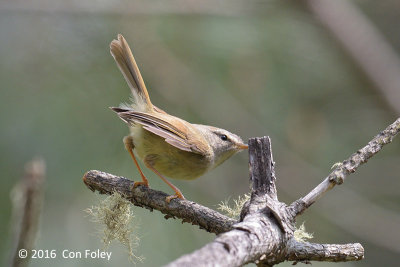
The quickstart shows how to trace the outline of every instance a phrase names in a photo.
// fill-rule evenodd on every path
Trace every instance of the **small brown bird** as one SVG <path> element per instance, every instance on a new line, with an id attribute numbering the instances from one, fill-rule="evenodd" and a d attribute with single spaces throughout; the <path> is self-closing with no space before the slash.
<path id="1" fill-rule="evenodd" d="M 118 40 L 113 40 L 110 45 L 110 51 L 129 86 L 133 96 L 131 105 L 122 105 L 118 107 L 111 107 L 118 115 L 124 121 L 130 126 L 130 135 L 123 139 L 125 145 L 141 175 L 143 181 L 134 183 L 134 187 L 141 185 L 148 186 L 148 181 L 141 170 L 133 152 L 133 149 L 146 166 L 156 174 L 175 191 L 175 195 L 167 197 L 167 202 L 174 198 L 185 199 L 180 190 L 167 180 L 163 175 L 176 179 L 191 180 L 200 176 L 219 165 L 236 153 L 248 147 L 240 137 L 223 129 L 205 125 L 193 124 L 174 116 L 168 114 L 151 103 L 147 90 L 137 65 L 128 44 L 122 35 L 118 35 Z"/>

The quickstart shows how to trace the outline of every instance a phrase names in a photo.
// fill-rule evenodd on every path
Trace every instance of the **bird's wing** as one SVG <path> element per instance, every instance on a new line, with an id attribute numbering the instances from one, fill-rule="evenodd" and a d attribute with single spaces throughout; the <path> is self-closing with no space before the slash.
<path id="1" fill-rule="evenodd" d="M 166 142 L 177 148 L 181 149 L 181 150 L 200 154 L 204 153 L 200 148 L 193 144 L 188 140 L 188 133 L 184 131 L 188 129 L 182 124 L 182 131 L 167 121 L 154 116 L 148 113 L 140 112 L 135 111 L 122 108 L 110 108 L 115 111 L 122 120 L 129 124 L 138 123 L 142 125 L 144 129 L 157 135 L 164 138 Z"/>

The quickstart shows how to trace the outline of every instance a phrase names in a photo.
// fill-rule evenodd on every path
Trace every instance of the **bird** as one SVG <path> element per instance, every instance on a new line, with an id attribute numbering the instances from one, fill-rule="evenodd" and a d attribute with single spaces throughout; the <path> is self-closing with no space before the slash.
<path id="1" fill-rule="evenodd" d="M 142 185 L 148 187 L 149 183 L 141 169 L 135 155 L 143 162 L 145 166 L 162 179 L 176 193 L 165 198 L 168 203 L 174 198 L 185 199 L 181 191 L 169 181 L 166 177 L 183 180 L 193 180 L 213 169 L 238 152 L 248 148 L 248 147 L 239 136 L 223 129 L 211 126 L 191 123 L 170 114 L 152 104 L 146 87 L 129 45 L 122 35 L 118 34 L 117 38 L 110 43 L 110 52 L 123 75 L 132 93 L 131 104 L 122 104 L 118 107 L 110 107 L 129 127 L 131 133 L 123 138 L 123 142 L 134 162 L 143 181 L 134 182 L 133 188 Z"/>

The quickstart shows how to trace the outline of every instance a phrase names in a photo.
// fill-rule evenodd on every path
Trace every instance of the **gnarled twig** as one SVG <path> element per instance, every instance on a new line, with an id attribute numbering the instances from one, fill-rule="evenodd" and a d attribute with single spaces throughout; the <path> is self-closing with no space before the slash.
<path id="1" fill-rule="evenodd" d="M 290 207 L 296 215 L 300 215 L 306 209 L 310 206 L 326 192 L 333 188 L 336 184 L 341 184 L 349 174 L 354 173 L 359 166 L 365 163 L 382 149 L 384 145 L 391 143 L 393 139 L 400 131 L 400 117 L 397 120 L 376 136 L 365 146 L 338 165 L 321 183 L 305 196 L 297 200 L 290 205 Z"/>

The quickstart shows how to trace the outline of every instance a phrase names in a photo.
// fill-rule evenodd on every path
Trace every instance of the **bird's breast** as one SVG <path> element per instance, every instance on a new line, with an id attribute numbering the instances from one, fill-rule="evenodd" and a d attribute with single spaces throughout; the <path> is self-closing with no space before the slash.
<path id="1" fill-rule="evenodd" d="M 210 169 L 211 169 L 212 163 L 211 156 L 185 151 L 184 151 L 169 144 L 161 137 L 143 129 L 140 125 L 134 125 L 131 129 L 131 134 L 133 138 L 136 153 L 143 163 L 150 165 L 162 174 L 170 178 L 186 180 L 192 180 L 202 175 Z"/>

